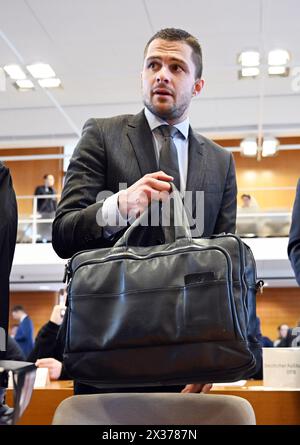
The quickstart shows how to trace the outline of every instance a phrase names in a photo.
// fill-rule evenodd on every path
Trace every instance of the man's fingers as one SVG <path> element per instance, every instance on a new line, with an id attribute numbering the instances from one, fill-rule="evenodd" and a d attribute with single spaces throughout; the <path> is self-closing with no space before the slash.
<path id="1" fill-rule="evenodd" d="M 203 387 L 201 392 L 206 394 L 209 393 L 213 385 L 211 384 L 205 384 Z"/>
<path id="2" fill-rule="evenodd" d="M 160 179 L 170 181 L 172 181 L 174 178 L 171 176 L 162 171 L 157 171 L 159 172 L 156 172 L 144 175 L 147 177 L 151 177 L 153 178 Z"/>
<path id="3" fill-rule="evenodd" d="M 171 189 L 170 183 L 169 183 L 171 180 L 170 181 L 162 180 L 154 178 L 147 178 L 146 183 L 149 186 L 153 189 L 156 190 L 161 191 L 165 191 L 169 192 Z"/>
<path id="4" fill-rule="evenodd" d="M 207 394 L 210 390 L 212 388 L 212 384 L 189 384 L 185 386 L 185 388 L 180 392 L 183 393 L 203 393 Z"/>
<path id="5" fill-rule="evenodd" d="M 52 365 L 54 360 L 56 359 L 50 358 L 44 358 L 42 359 L 38 359 L 35 363 L 36 366 L 41 367 L 46 367 Z"/>

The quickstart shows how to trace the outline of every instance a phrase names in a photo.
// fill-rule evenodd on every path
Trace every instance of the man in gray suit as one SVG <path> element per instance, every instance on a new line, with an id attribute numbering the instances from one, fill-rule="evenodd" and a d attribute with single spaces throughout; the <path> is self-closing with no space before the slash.
<path id="1" fill-rule="evenodd" d="M 60 257 L 67 258 L 80 250 L 112 246 L 124 231 L 132 216 L 142 214 L 152 200 L 165 200 L 174 176 L 165 167 L 163 172 L 160 166 L 160 153 L 165 140 L 160 126 L 171 126 L 175 128 L 172 138 L 176 150 L 178 169 L 178 186 L 181 192 L 190 191 L 194 194 L 198 191 L 204 191 L 204 226 L 202 232 L 203 236 L 224 232 L 235 232 L 236 214 L 236 181 L 234 163 L 231 154 L 211 141 L 193 131 L 189 124 L 188 112 L 192 98 L 198 96 L 203 87 L 202 72 L 202 53 L 198 40 L 186 32 L 172 28 L 159 31 L 150 39 L 145 48 L 142 75 L 142 89 L 145 108 L 137 115 L 124 115 L 106 119 L 89 119 L 85 125 L 82 136 L 75 150 L 69 166 L 62 195 L 53 225 L 53 247 Z M 144 245 L 163 243 L 164 237 L 160 227 L 150 227 L 142 231 L 137 243 Z M 103 226 L 99 221 L 111 221 L 115 216 L 116 224 Z M 102 193 L 108 189 L 113 195 L 104 200 Z M 194 200 L 191 212 L 195 220 L 196 204 Z M 120 191 L 120 183 L 127 186 Z"/>
<path id="2" fill-rule="evenodd" d="M 300 178 L 298 181 L 296 192 L 295 203 L 294 201 L 292 220 L 291 227 L 289 236 L 288 253 L 291 264 L 295 273 L 296 279 L 300 286 L 300 222 L 299 224 L 300 218 Z"/>

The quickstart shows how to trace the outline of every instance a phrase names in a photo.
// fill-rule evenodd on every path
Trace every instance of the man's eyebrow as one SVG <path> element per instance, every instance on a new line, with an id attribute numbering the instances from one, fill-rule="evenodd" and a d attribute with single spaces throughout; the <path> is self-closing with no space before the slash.
<path id="1" fill-rule="evenodd" d="M 172 62 L 175 62 L 183 65 L 187 67 L 188 65 L 184 60 L 174 57 L 170 58 L 171 63 Z M 147 62 L 155 60 L 161 60 L 163 59 L 159 56 L 151 56 L 147 58 L 146 59 Z"/>

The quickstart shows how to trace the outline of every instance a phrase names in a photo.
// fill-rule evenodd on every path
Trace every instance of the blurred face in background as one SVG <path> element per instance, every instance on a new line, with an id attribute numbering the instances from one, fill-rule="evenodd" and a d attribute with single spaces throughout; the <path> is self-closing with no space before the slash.
<path id="1" fill-rule="evenodd" d="M 282 338 L 286 338 L 287 334 L 288 334 L 289 326 L 285 324 L 284 324 L 279 327 L 279 336 Z"/>
<path id="2" fill-rule="evenodd" d="M 22 317 L 23 313 L 22 311 L 13 311 L 12 314 L 13 319 L 19 321 L 20 321 L 21 317 Z"/>
<path id="3" fill-rule="evenodd" d="M 54 185 L 55 180 L 53 175 L 48 175 L 45 179 L 45 186 L 48 187 L 53 187 Z"/>
<path id="4" fill-rule="evenodd" d="M 251 199 L 249 196 L 244 195 L 243 197 L 242 195 L 242 207 L 250 207 Z"/>

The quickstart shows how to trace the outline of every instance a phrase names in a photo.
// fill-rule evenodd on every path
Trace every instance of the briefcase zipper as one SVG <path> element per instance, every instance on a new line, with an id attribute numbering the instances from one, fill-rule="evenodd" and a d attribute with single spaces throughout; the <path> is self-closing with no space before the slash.
<path id="1" fill-rule="evenodd" d="M 63 283 L 67 283 L 68 284 L 71 278 L 72 274 L 70 267 L 71 262 L 71 258 L 65 265 L 63 280 L 62 279 Z"/>
<path id="2" fill-rule="evenodd" d="M 81 263 L 72 271 L 70 267 L 70 263 L 72 262 L 72 258 L 67 264 L 67 276 L 71 278 L 73 275 L 79 268 L 88 264 L 100 264 L 109 261 L 117 259 L 132 259 L 143 260 L 150 259 L 156 257 L 168 256 L 175 253 L 181 253 L 193 251 L 217 250 L 223 253 L 226 258 L 228 266 L 228 272 L 232 270 L 230 257 L 226 250 L 221 247 L 217 246 L 206 246 L 202 247 L 194 246 L 189 246 L 187 247 L 177 248 L 163 252 L 157 252 L 144 256 L 139 255 L 132 253 L 121 252 L 118 254 L 114 254 L 103 259 L 93 260 L 92 261 L 88 260 Z M 232 280 L 230 273 L 228 277 L 231 282 Z"/>

